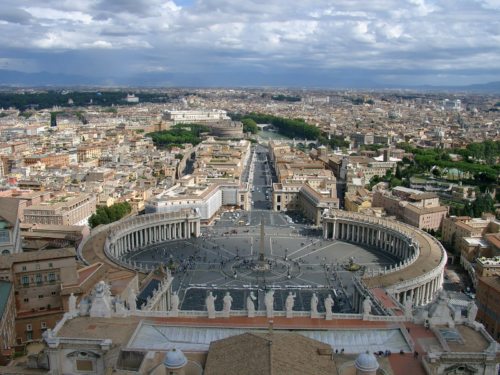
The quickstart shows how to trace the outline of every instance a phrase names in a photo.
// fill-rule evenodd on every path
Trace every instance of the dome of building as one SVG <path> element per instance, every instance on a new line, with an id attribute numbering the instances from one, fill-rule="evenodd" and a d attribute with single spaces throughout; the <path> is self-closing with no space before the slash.
<path id="1" fill-rule="evenodd" d="M 360 353 L 357 358 L 355 362 L 355 367 L 359 370 L 365 372 L 371 372 L 376 371 L 379 367 L 377 360 L 373 354 L 367 351 L 364 353 Z"/>
<path id="2" fill-rule="evenodd" d="M 173 349 L 167 352 L 164 359 L 163 363 L 166 368 L 171 369 L 176 369 L 181 368 L 187 364 L 187 359 L 181 350 L 179 350 L 175 348 L 173 348 Z"/>

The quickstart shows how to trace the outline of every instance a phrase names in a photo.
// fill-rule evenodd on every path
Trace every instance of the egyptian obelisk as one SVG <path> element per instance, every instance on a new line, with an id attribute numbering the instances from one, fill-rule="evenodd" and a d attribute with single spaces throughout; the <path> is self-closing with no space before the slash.
<path id="1" fill-rule="evenodd" d="M 260 235 L 260 239 L 259 252 L 258 261 L 260 264 L 265 263 L 264 251 L 265 247 L 265 240 L 264 225 L 264 221 L 262 216 L 261 218 Z"/>

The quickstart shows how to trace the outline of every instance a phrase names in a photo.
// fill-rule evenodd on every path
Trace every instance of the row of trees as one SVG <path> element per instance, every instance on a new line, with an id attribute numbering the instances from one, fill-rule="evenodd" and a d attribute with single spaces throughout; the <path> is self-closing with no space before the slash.
<path id="1" fill-rule="evenodd" d="M 278 129 L 279 133 L 290 138 L 294 138 L 319 139 L 321 135 L 320 129 L 307 123 L 302 119 L 291 119 L 270 115 L 258 113 L 251 113 L 243 115 L 233 114 L 232 115 L 233 120 L 246 121 L 244 120 L 251 119 L 256 124 L 270 124 Z"/>
<path id="2" fill-rule="evenodd" d="M 123 105 L 131 104 L 123 100 L 129 92 L 123 91 L 99 91 L 89 92 L 91 91 L 80 92 L 76 91 L 67 93 L 59 91 L 47 91 L 36 93 L 0 93 L 0 108 L 8 108 L 12 107 L 22 111 L 32 108 L 40 109 L 51 108 L 55 106 L 62 107 L 95 105 L 100 106 Z M 140 98 L 141 102 L 169 102 L 173 97 L 163 93 L 152 93 L 140 92 Z M 69 99 L 73 101 L 72 105 L 68 103 Z"/>
<path id="3" fill-rule="evenodd" d="M 99 225 L 104 224 L 108 224 L 116 221 L 120 219 L 129 214 L 132 210 L 131 205 L 127 202 L 123 202 L 119 203 L 116 203 L 108 207 L 106 206 L 101 206 L 97 208 L 96 213 L 91 215 L 88 221 L 91 228 L 94 228 Z"/>
<path id="4" fill-rule="evenodd" d="M 496 162 L 500 156 L 500 141 L 488 141 L 470 144 L 464 149 L 453 149 L 449 150 L 433 149 L 421 149 L 415 148 L 407 143 L 401 143 L 397 146 L 415 155 L 413 163 L 407 160 L 403 160 L 407 165 L 404 170 L 403 174 L 408 176 L 429 171 L 434 165 L 442 169 L 446 168 L 450 169 L 455 168 L 464 172 L 471 173 L 474 177 L 474 181 L 469 182 L 481 185 L 491 185 L 496 183 L 500 172 L 500 165 Z M 450 154 L 458 154 L 462 156 L 464 160 L 456 162 L 451 160 Z M 487 163 L 479 162 L 481 160 L 487 160 Z"/>
<path id="5" fill-rule="evenodd" d="M 485 193 L 477 196 L 475 200 L 471 202 L 466 203 L 463 207 L 450 206 L 450 214 L 460 216 L 480 217 L 484 213 L 495 213 L 495 202 L 489 193 Z"/>
<path id="6" fill-rule="evenodd" d="M 272 99 L 278 101 L 295 102 L 299 102 L 301 101 L 301 97 L 297 96 L 292 96 L 280 94 L 278 95 L 276 95 L 272 96 Z"/>
<path id="7" fill-rule="evenodd" d="M 156 146 L 162 148 L 171 148 L 175 146 L 181 146 L 182 144 L 189 143 L 196 145 L 201 142 L 201 133 L 208 132 L 210 130 L 207 126 L 196 124 L 179 124 L 172 127 L 171 129 L 162 131 L 147 133 L 146 136 L 151 137 Z"/>

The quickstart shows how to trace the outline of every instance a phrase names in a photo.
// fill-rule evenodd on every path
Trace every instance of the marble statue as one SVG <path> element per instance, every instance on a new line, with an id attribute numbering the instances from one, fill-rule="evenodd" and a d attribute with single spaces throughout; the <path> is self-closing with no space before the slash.
<path id="1" fill-rule="evenodd" d="M 90 306 L 89 298 L 85 297 L 83 298 L 82 298 L 79 304 L 79 315 L 81 316 L 85 316 L 89 314 Z"/>
<path id="2" fill-rule="evenodd" d="M 254 302 L 256 299 L 256 298 L 253 291 L 251 291 L 246 300 L 246 305 L 248 313 L 248 317 L 255 317 L 255 306 Z"/>
<path id="3" fill-rule="evenodd" d="M 324 303 L 326 314 L 326 318 L 327 320 L 331 320 L 332 318 L 332 309 L 334 305 L 334 301 L 330 294 L 329 293 L 327 297 L 324 301 Z"/>
<path id="4" fill-rule="evenodd" d="M 229 292 L 226 292 L 224 297 L 223 300 L 223 313 L 224 317 L 229 317 L 232 303 L 233 302 L 233 298 L 231 297 Z"/>
<path id="5" fill-rule="evenodd" d="M 127 297 L 127 303 L 129 310 L 133 312 L 136 311 L 137 307 L 136 301 L 137 299 L 137 294 L 136 294 L 134 289 L 132 288 L 130 288 Z"/>
<path id="6" fill-rule="evenodd" d="M 124 317 L 128 315 L 128 311 L 125 307 L 123 302 L 121 299 L 117 298 L 115 301 L 114 305 L 115 307 L 115 311 L 116 315 Z"/>
<path id="7" fill-rule="evenodd" d="M 368 296 L 364 299 L 362 307 L 363 309 L 363 315 L 370 315 L 371 313 L 372 307 L 372 303 L 369 297 Z"/>
<path id="8" fill-rule="evenodd" d="M 214 303 L 217 298 L 217 296 L 213 296 L 212 291 L 209 291 L 209 292 L 205 300 L 206 305 L 209 317 L 210 318 L 215 318 L 215 305 Z"/>
<path id="9" fill-rule="evenodd" d="M 467 320 L 471 323 L 473 323 L 476 319 L 477 314 L 478 310 L 476 303 L 474 301 L 470 301 L 467 307 Z"/>
<path id="10" fill-rule="evenodd" d="M 174 313 L 178 313 L 179 309 L 179 303 L 180 303 L 178 294 L 176 293 L 178 292 L 173 292 L 171 298 L 171 308 L 170 310 Z"/>
<path id="11" fill-rule="evenodd" d="M 69 297 L 69 313 L 73 315 L 77 312 L 76 305 L 77 299 L 76 295 L 75 297 L 73 292 L 72 292 Z"/>
<path id="12" fill-rule="evenodd" d="M 264 300 L 265 305 L 267 314 L 268 319 L 269 318 L 273 317 L 274 306 L 274 290 L 269 290 L 266 294 Z"/>
<path id="13" fill-rule="evenodd" d="M 404 302 L 404 311 L 405 317 L 410 319 L 412 318 L 413 304 L 412 298 L 409 295 Z"/>
<path id="14" fill-rule="evenodd" d="M 455 323 L 453 316 L 458 317 L 456 313 L 449 303 L 449 298 L 445 290 L 441 290 L 438 295 L 437 299 L 429 305 L 428 310 L 428 315 L 429 319 L 430 327 L 433 327 L 437 325 L 447 325 L 450 327 L 454 327 Z"/>
<path id="15" fill-rule="evenodd" d="M 285 302 L 286 314 L 287 317 L 292 317 L 292 314 L 295 301 L 296 294 L 290 291 L 287 297 Z"/>
<path id="16" fill-rule="evenodd" d="M 311 304 L 311 316 L 313 317 L 317 316 L 318 312 L 317 308 L 318 304 L 319 301 L 317 296 L 316 293 L 313 293 L 311 299 L 310 306 Z"/>
<path id="17" fill-rule="evenodd" d="M 96 297 L 104 297 L 105 293 L 105 283 L 102 279 L 99 283 L 97 283 L 94 289 L 94 293 Z"/>
<path id="18" fill-rule="evenodd" d="M 109 288 L 104 281 L 101 280 L 95 287 L 91 302 L 90 313 L 90 317 L 104 317 L 109 318 L 112 314 L 112 306 L 110 293 Z"/>

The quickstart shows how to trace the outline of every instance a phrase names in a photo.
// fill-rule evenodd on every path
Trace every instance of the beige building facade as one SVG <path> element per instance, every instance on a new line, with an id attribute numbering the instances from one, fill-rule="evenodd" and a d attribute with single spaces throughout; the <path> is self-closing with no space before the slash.
<path id="1" fill-rule="evenodd" d="M 36 224 L 65 225 L 86 225 L 89 217 L 96 212 L 96 197 L 92 194 L 80 193 L 78 194 L 64 194 L 58 195 L 49 200 L 47 200 L 40 204 L 30 206 L 24 209 L 24 219 L 25 223 Z"/>
<path id="2" fill-rule="evenodd" d="M 16 334 L 17 342 L 21 343 L 39 339 L 45 330 L 54 326 L 64 312 L 61 294 L 61 285 L 77 284 L 76 257 L 75 249 L 57 249 L 9 255 L 0 257 L 0 279 L 9 281 L 13 283 L 15 292 L 16 320 Z"/>

